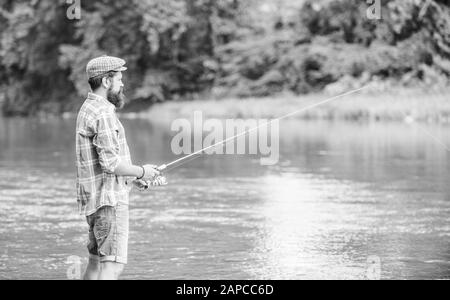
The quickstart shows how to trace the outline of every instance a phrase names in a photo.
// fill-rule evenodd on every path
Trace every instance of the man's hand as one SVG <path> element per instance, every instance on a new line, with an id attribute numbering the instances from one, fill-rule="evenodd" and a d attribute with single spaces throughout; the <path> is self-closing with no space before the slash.
<path id="1" fill-rule="evenodd" d="M 144 165 L 143 167 L 145 171 L 145 174 L 143 178 L 141 179 L 146 180 L 153 180 L 156 176 L 160 175 L 160 171 L 156 168 L 158 167 L 154 165 Z"/>
<path id="2" fill-rule="evenodd" d="M 132 182 L 133 184 L 138 190 L 143 191 L 147 190 L 149 188 L 149 184 L 146 181 L 142 180 L 135 180 Z"/>

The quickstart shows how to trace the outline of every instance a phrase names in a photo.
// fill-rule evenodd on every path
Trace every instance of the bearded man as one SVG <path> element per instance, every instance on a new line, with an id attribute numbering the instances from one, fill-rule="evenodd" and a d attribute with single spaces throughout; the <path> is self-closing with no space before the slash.
<path id="1" fill-rule="evenodd" d="M 89 84 L 92 91 L 87 97 L 78 114 L 76 129 L 77 185 L 77 198 L 81 215 L 85 215 L 89 228 L 89 263 L 84 276 L 85 280 L 108 279 L 118 279 L 127 262 L 129 223 L 129 193 L 135 181 L 152 180 L 160 174 L 155 165 L 136 166 L 132 163 L 124 129 L 116 114 L 116 109 L 120 109 L 127 103 L 124 95 L 123 72 L 127 70 L 124 59 L 107 56 L 102 56 L 89 61 L 86 70 Z"/>

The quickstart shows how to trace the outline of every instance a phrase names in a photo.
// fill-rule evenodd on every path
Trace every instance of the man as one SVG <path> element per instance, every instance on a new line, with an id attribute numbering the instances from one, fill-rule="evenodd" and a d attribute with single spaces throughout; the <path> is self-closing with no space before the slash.
<path id="1" fill-rule="evenodd" d="M 134 180 L 151 180 L 160 173 L 154 165 L 136 166 L 132 164 L 123 126 L 117 117 L 115 110 L 123 107 L 125 103 L 125 97 L 123 92 L 122 73 L 126 70 L 125 61 L 119 58 L 104 56 L 89 61 L 86 70 L 89 84 L 92 90 L 80 110 L 78 115 L 76 129 L 77 181 L 77 199 L 79 204 L 80 212 L 85 215 L 89 226 L 89 263 L 84 276 L 84 280 L 108 279 L 117 280 L 127 262 L 128 236 L 129 229 L 128 218 L 129 193 Z"/>

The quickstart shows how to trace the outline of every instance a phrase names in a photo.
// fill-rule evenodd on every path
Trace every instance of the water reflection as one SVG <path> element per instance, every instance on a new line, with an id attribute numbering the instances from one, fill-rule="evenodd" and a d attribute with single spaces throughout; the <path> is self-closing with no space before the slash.
<path id="1" fill-rule="evenodd" d="M 450 233 L 450 201 L 448 152 L 414 127 L 403 124 L 369 124 L 288 121 L 281 123 L 281 161 L 277 166 L 261 167 L 257 156 L 206 156 L 184 165 L 168 174 L 170 186 L 143 194 L 132 192 L 130 259 L 124 278 L 173 279 L 365 279 L 368 267 L 368 256 L 380 257 L 382 278 L 415 278 L 438 279 L 449 278 L 450 254 L 448 244 Z M 0 240 L 3 251 L 0 255 L 0 278 L 65 278 L 68 256 L 85 257 L 86 224 L 76 213 L 74 181 L 74 120 L 56 120 L 0 119 Z M 134 160 L 139 163 L 148 162 L 163 163 L 177 158 L 170 152 L 170 124 L 154 124 L 141 120 L 123 120 Z M 428 130 L 450 145 L 450 134 L 446 127 L 428 126 Z"/>

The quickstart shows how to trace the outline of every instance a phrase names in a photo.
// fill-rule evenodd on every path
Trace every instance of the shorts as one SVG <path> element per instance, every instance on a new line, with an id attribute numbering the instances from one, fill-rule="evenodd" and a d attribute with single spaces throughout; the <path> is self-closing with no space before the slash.
<path id="1" fill-rule="evenodd" d="M 129 214 L 128 205 L 123 204 L 119 204 L 115 207 L 107 206 L 101 208 L 95 213 L 87 217 L 87 222 L 89 225 L 89 242 L 87 247 L 90 255 L 95 257 L 99 257 L 100 262 L 114 262 L 127 265 L 129 226 Z"/>

